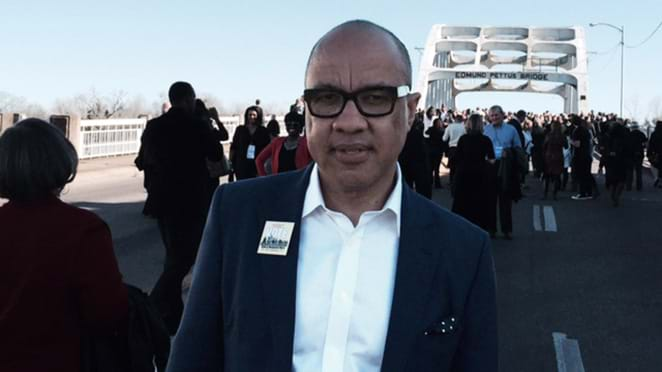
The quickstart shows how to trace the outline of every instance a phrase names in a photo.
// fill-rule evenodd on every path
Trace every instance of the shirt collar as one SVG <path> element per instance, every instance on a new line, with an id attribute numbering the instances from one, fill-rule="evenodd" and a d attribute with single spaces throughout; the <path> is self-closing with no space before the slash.
<path id="1" fill-rule="evenodd" d="M 310 177 L 309 183 L 306 190 L 302 215 L 302 220 L 319 208 L 329 211 L 325 204 L 320 185 L 319 178 L 319 172 L 317 164 L 314 164 Z M 390 194 L 381 210 L 370 212 L 380 213 L 386 210 L 390 210 L 396 217 L 397 231 L 399 237 L 401 222 L 402 184 L 401 168 L 396 162 L 396 182 Z"/>

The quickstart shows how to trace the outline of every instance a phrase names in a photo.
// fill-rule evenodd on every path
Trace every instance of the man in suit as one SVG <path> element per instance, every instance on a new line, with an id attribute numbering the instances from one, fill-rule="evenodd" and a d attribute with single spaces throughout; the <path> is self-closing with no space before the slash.
<path id="1" fill-rule="evenodd" d="M 309 149 L 316 164 L 300 171 L 225 185 L 216 191 L 197 262 L 182 324 L 176 336 L 168 368 L 169 372 L 182 371 L 363 371 L 497 371 L 497 353 L 495 279 L 489 238 L 483 231 L 420 196 L 404 185 L 397 159 L 415 115 L 419 93 L 410 93 L 411 67 L 406 47 L 389 31 L 368 21 L 351 21 L 335 27 L 320 39 L 311 52 L 305 78 L 306 130 Z"/>
<path id="2" fill-rule="evenodd" d="M 148 122 L 141 139 L 141 147 L 136 163 L 138 168 L 145 171 L 145 187 L 148 192 L 144 213 L 156 217 L 166 252 L 164 269 L 150 295 L 155 305 L 160 312 L 171 334 L 176 332 L 182 315 L 183 305 L 180 297 L 182 280 L 194 263 L 204 226 L 212 191 L 206 160 L 221 160 L 222 148 L 208 123 L 194 117 L 195 93 L 191 85 L 185 82 L 176 82 L 169 88 L 169 97 L 172 107 L 164 114 Z"/>

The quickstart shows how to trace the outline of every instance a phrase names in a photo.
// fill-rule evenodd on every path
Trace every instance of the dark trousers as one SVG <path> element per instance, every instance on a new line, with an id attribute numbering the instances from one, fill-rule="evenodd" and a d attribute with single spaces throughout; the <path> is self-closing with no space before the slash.
<path id="1" fill-rule="evenodd" d="M 183 310 L 183 304 L 181 298 L 181 284 L 183 279 L 193 265 L 195 261 L 203 230 L 206 218 L 203 212 L 197 215 L 179 215 L 175 214 L 158 217 L 158 225 L 166 251 L 163 271 L 150 294 L 150 298 L 161 314 L 170 333 L 174 335 L 179 325 Z"/>
<path id="2" fill-rule="evenodd" d="M 489 207 L 490 209 L 488 225 L 488 229 L 491 233 L 495 233 L 497 230 L 497 209 L 501 228 L 501 232 L 510 234 L 513 230 L 512 217 L 512 199 L 509 190 L 503 190 L 503 183 L 498 174 L 499 165 L 500 161 L 497 161 L 491 168 L 491 190 L 492 188 Z"/>
<path id="3" fill-rule="evenodd" d="M 547 195 L 549 190 L 549 186 L 550 182 L 553 183 L 553 195 L 556 196 L 557 192 L 560 190 L 561 186 L 561 175 L 545 175 L 544 178 L 545 181 L 544 186 L 544 192 L 545 198 Z"/>
<path id="4" fill-rule="evenodd" d="M 441 162 L 443 154 L 444 153 L 435 153 L 431 152 L 430 157 L 430 163 L 432 170 L 432 175 L 434 183 L 436 187 L 441 187 L 441 182 L 439 169 Z"/>
<path id="5" fill-rule="evenodd" d="M 450 182 L 452 185 L 454 177 L 456 169 L 455 160 L 455 156 L 457 149 L 457 147 L 450 147 L 448 151 L 448 162 L 449 172 Z"/>
<path id="6" fill-rule="evenodd" d="M 581 159 L 579 158 L 574 160 L 573 166 L 573 170 L 576 175 L 579 186 L 579 194 L 582 196 L 592 196 L 595 182 L 591 174 L 591 159 Z"/>
<path id="7" fill-rule="evenodd" d="M 643 158 L 639 158 L 641 159 L 636 159 L 628 164 L 626 176 L 626 189 L 631 191 L 633 181 L 636 177 L 636 190 L 642 190 L 642 184 L 643 186 L 642 177 Z"/>
<path id="8" fill-rule="evenodd" d="M 427 164 L 413 164 L 401 164 L 401 168 L 404 180 L 410 187 L 420 194 L 429 199 L 432 199 L 432 181 L 431 172 L 427 166 Z"/>

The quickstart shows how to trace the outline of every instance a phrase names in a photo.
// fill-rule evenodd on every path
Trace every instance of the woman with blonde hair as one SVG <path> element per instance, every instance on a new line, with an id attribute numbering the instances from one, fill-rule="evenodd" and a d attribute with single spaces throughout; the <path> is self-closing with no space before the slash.
<path id="1" fill-rule="evenodd" d="M 482 115 L 474 113 L 466 120 L 467 133 L 459 139 L 455 156 L 457 171 L 454 182 L 454 199 L 452 207 L 452 211 L 464 217 L 485 230 L 487 230 L 489 221 L 489 207 L 490 194 L 496 188 L 491 185 L 495 181 L 490 179 L 489 165 L 495 163 L 495 156 L 491 140 L 483 134 L 484 121 Z"/>

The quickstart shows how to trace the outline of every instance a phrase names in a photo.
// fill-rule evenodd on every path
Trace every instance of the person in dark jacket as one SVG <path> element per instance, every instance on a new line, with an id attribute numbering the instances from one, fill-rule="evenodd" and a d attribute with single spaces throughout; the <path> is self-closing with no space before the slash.
<path id="1" fill-rule="evenodd" d="M 0 207 L 0 372 L 81 371 L 81 344 L 84 333 L 99 336 L 125 333 L 128 314 L 128 298 L 114 253 L 110 230 L 104 221 L 92 212 L 66 204 L 59 199 L 60 191 L 75 178 L 78 161 L 75 149 L 58 128 L 39 119 L 26 119 L 5 131 L 0 138 L 0 197 L 10 201 Z"/>
<path id="2" fill-rule="evenodd" d="M 456 167 L 456 175 L 453 186 L 455 190 L 452 211 L 464 217 L 488 232 L 490 218 L 488 205 L 491 203 L 489 193 L 485 191 L 485 186 L 490 183 L 490 176 L 491 170 L 489 165 L 495 163 L 495 156 L 491 140 L 483 134 L 483 117 L 479 114 L 472 114 L 467 121 L 467 134 L 460 137 L 455 154 Z"/>
<path id="3" fill-rule="evenodd" d="M 655 129 L 651 135 L 648 143 L 647 152 L 647 156 L 653 168 L 657 171 L 657 175 L 654 183 L 654 187 L 658 187 L 662 188 L 662 182 L 660 178 L 660 172 L 662 169 L 662 120 L 657 120 Z"/>
<path id="4" fill-rule="evenodd" d="M 209 126 L 209 128 L 215 141 L 219 143 L 228 139 L 229 135 L 222 122 L 220 121 L 217 110 L 213 107 L 209 110 L 201 99 L 196 99 L 195 116 Z M 219 177 L 212 174 L 212 170 L 214 166 L 215 162 L 211 161 L 208 158 L 207 163 L 209 178 L 208 199 L 210 204 L 213 193 L 220 183 Z"/>
<path id="5" fill-rule="evenodd" d="M 272 140 L 279 137 L 280 133 L 280 124 L 277 119 L 275 115 L 272 115 L 270 120 L 269 121 L 266 126 L 267 131 L 269 132 L 270 138 Z"/>
<path id="6" fill-rule="evenodd" d="M 425 131 L 428 136 L 427 141 L 429 153 L 429 160 L 432 170 L 432 175 L 436 189 L 442 188 L 440 175 L 439 173 L 439 169 L 444 152 L 444 140 L 443 142 L 444 129 L 442 125 L 441 119 L 437 117 L 433 121 L 433 125 Z"/>
<path id="7" fill-rule="evenodd" d="M 628 161 L 631 157 L 627 144 L 628 130 L 625 126 L 622 120 L 617 120 L 609 131 L 609 138 L 607 147 L 608 151 L 608 156 L 606 164 L 607 175 L 611 181 L 611 188 L 610 188 L 612 204 L 615 206 L 619 205 L 621 195 L 624 189 L 627 176 Z"/>
<path id="8" fill-rule="evenodd" d="M 532 126 L 531 131 L 532 141 L 531 158 L 532 164 L 534 171 L 534 177 L 538 179 L 544 174 L 544 152 L 543 148 L 546 136 L 546 131 L 540 124 L 538 120 L 534 120 Z"/>
<path id="9" fill-rule="evenodd" d="M 428 150 L 425 141 L 423 131 L 424 124 L 422 119 L 417 117 L 414 121 L 411 128 L 407 134 L 405 143 L 398 159 L 402 172 L 404 180 L 410 187 L 429 199 L 432 197 L 432 174 L 430 170 Z"/>
<path id="10" fill-rule="evenodd" d="M 627 141 L 628 153 L 632 156 L 628 159 L 626 179 L 626 190 L 628 191 L 632 190 L 633 179 L 635 182 L 636 191 L 641 191 L 643 186 L 642 171 L 645 152 L 648 140 L 645 134 L 640 130 L 638 124 L 635 123 L 630 126 L 630 131 L 627 137 L 626 143 Z"/>
<path id="11" fill-rule="evenodd" d="M 571 137 L 573 149 L 572 168 L 573 175 L 576 179 L 579 185 L 579 193 L 570 197 L 574 200 L 587 200 L 593 198 L 593 181 L 591 173 L 592 156 L 591 147 L 591 135 L 588 128 L 588 123 L 579 116 L 574 115 L 570 118 L 573 126 Z"/>
<path id="12" fill-rule="evenodd" d="M 208 124 L 194 116 L 195 102 L 195 93 L 191 85 L 185 82 L 176 82 L 170 87 L 169 96 L 172 107 L 166 114 L 149 121 L 141 139 L 140 159 L 135 161 L 150 179 L 146 209 L 157 218 L 158 225 L 166 251 L 164 269 L 150 295 L 161 313 L 170 332 L 174 334 L 180 321 L 183 308 L 180 296 L 180 283 L 194 262 L 205 222 L 210 200 L 210 186 L 207 160 L 221 161 L 222 147 Z"/>
<path id="13" fill-rule="evenodd" d="M 237 127 L 234 133 L 230 149 L 230 157 L 235 173 L 237 180 L 252 178 L 257 177 L 257 169 L 255 163 L 255 159 L 260 152 L 270 143 L 271 138 L 268 130 L 264 127 L 263 123 L 262 110 L 257 106 L 250 106 L 245 110 L 244 119 L 244 124 Z"/>
<path id="14" fill-rule="evenodd" d="M 551 130 L 546 137 L 543 145 L 543 149 L 545 166 L 545 182 L 543 199 L 546 199 L 548 195 L 550 181 L 553 182 L 553 199 L 557 200 L 557 194 L 561 187 L 561 175 L 563 174 L 564 164 L 564 156 L 563 151 L 568 145 L 562 130 L 562 124 L 558 121 L 554 121 L 551 126 Z"/>

